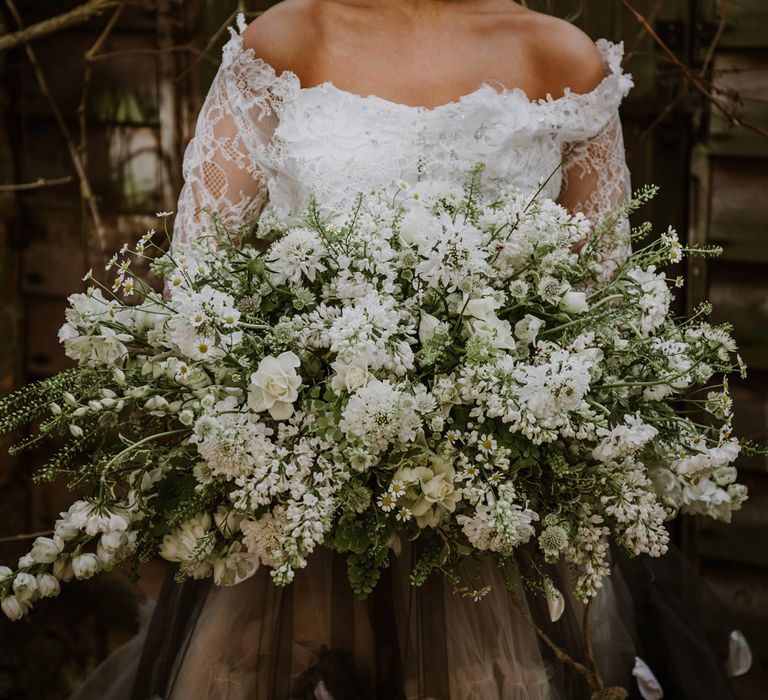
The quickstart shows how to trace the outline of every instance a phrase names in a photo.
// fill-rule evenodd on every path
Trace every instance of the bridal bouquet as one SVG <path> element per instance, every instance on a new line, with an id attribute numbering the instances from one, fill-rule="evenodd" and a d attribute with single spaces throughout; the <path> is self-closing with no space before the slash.
<path id="1" fill-rule="evenodd" d="M 732 465 L 741 448 L 731 433 L 732 410 L 726 375 L 741 366 L 728 328 L 706 322 L 707 307 L 682 321 L 669 315 L 675 285 L 661 269 L 686 253 L 673 230 L 628 257 L 611 256 L 606 238 L 613 225 L 654 193 L 646 188 L 599 231 L 550 200 L 509 191 L 487 201 L 478 194 L 482 173 L 476 169 L 463 189 L 439 181 L 399 186 L 359 196 L 351 210 L 325 216 L 314 202 L 297 217 L 279 220 L 268 208 L 259 222 L 259 246 L 216 220 L 216 232 L 163 252 L 152 231 L 113 258 L 114 286 L 73 295 L 59 337 L 77 366 L 0 400 L 0 430 L 7 432 L 34 420 L 40 429 L 15 447 L 18 451 L 50 437 L 59 445 L 37 479 L 64 477 L 87 495 L 61 514 L 50 537 L 39 537 L 14 570 L 0 566 L 0 598 L 7 617 L 20 619 L 38 598 L 58 594 L 60 582 L 91 577 L 126 560 L 141 561 L 159 555 L 180 565 L 180 576 L 213 577 L 218 585 L 236 584 L 266 565 L 277 585 L 287 585 L 319 545 L 347 553 L 349 579 L 357 594 L 368 594 L 403 540 L 420 540 L 411 577 L 415 586 L 438 570 L 467 595 L 482 596 L 483 587 L 461 587 L 479 552 L 495 558 L 503 571 L 535 579 L 542 590 L 554 593 L 541 564 L 565 560 L 574 570 L 575 593 L 586 601 L 609 572 L 610 541 L 635 554 L 662 555 L 669 539 L 664 523 L 682 510 L 728 521 L 747 496 Z M 163 295 L 132 273 L 142 260 L 165 282 Z"/>

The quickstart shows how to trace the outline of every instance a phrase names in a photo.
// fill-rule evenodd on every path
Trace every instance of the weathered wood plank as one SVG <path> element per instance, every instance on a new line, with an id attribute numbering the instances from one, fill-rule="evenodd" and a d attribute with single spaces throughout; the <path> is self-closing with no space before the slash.
<path id="1" fill-rule="evenodd" d="M 735 336 L 747 363 L 757 369 L 768 369 L 768 289 L 765 269 L 759 265 L 731 264 L 724 261 L 716 261 L 709 266 L 709 298 L 714 306 L 711 321 L 719 323 L 733 323 Z"/>
<path id="2" fill-rule="evenodd" d="M 61 298 L 51 298 L 27 297 L 25 313 L 26 359 L 26 368 L 29 373 L 35 375 L 48 375 L 72 367 L 73 363 L 65 355 L 57 339 L 58 330 L 64 322 L 64 313 L 66 306 L 66 300 Z"/>
<path id="3" fill-rule="evenodd" d="M 712 160 L 711 213 L 709 239 L 711 243 L 724 246 L 723 260 L 768 263 L 768 160 L 753 159 L 716 158 Z"/>
<path id="4" fill-rule="evenodd" d="M 768 50 L 756 51 L 721 51 L 716 55 L 713 72 L 715 94 L 727 109 L 736 114 L 741 121 L 768 129 Z M 709 145 L 713 153 L 739 155 L 752 158 L 768 156 L 768 140 L 738 125 L 730 123 L 718 109 L 711 105 L 710 112 L 711 116 Z"/>

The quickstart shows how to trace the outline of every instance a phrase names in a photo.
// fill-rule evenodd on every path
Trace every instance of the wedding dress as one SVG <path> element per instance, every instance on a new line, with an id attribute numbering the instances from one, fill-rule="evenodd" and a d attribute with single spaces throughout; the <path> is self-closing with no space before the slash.
<path id="1" fill-rule="evenodd" d="M 148 698 L 226 700 L 304 698 L 340 700 L 355 698 L 469 700 L 551 700 L 583 697 L 584 684 L 540 643 L 515 601 L 570 653 L 583 660 L 580 633 L 581 607 L 568 596 L 566 615 L 553 625 L 542 602 L 519 591 L 513 597 L 489 562 L 483 571 L 490 593 L 478 603 L 456 594 L 435 576 L 418 590 L 408 584 L 411 547 L 405 545 L 368 601 L 356 600 L 347 585 L 344 559 L 325 550 L 316 552 L 288 589 L 274 586 L 264 566 L 248 581 L 223 589 L 204 581 L 167 582 L 149 627 L 105 663 L 72 699 L 144 700 Z M 295 73 L 277 71 L 243 45 L 241 33 L 233 31 L 184 159 L 184 179 L 174 231 L 175 244 L 209 230 L 212 211 L 234 225 L 254 225 L 267 201 L 279 216 L 303 208 L 312 193 L 327 211 L 347 207 L 357 192 L 396 182 L 407 184 L 430 178 L 460 183 L 478 161 L 486 164 L 482 182 L 488 193 L 511 186 L 555 199 L 598 222 L 628 197 L 630 186 L 618 109 L 633 80 L 621 71 L 622 46 L 598 40 L 607 75 L 592 92 L 533 101 L 521 90 L 487 82 L 455 101 L 428 109 L 348 92 L 329 82 L 304 88 Z M 594 651 L 605 679 L 649 698 L 659 697 L 650 670 L 635 659 L 643 642 L 635 616 L 638 607 L 620 570 L 605 584 L 591 613 Z M 617 226 L 617 251 L 628 244 L 628 224 Z M 731 698 L 728 686 L 712 686 L 717 694 L 694 697 Z M 641 585 L 642 571 L 634 571 L 632 584 Z M 568 576 L 558 577 L 565 591 Z"/>

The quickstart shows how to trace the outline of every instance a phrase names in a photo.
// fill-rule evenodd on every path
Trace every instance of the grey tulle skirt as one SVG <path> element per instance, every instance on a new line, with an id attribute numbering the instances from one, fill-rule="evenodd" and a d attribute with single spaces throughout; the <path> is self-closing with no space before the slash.
<path id="1" fill-rule="evenodd" d="M 526 616 L 575 659 L 584 662 L 581 604 L 567 596 L 565 613 L 556 624 L 550 621 L 545 602 L 518 589 L 511 595 L 491 561 L 481 564 L 484 581 L 492 590 L 478 602 L 455 593 L 439 576 L 432 576 L 421 589 L 410 586 L 408 552 L 394 559 L 373 594 L 362 602 L 348 588 L 344 558 L 323 549 L 315 553 L 290 587 L 277 588 L 265 568 L 237 586 L 219 588 L 204 580 L 175 584 L 170 574 L 149 621 L 134 638 L 110 656 L 69 700 L 263 700 L 302 698 L 321 700 L 403 699 L 473 700 L 567 700 L 590 697 L 584 682 L 540 640 Z M 633 698 L 664 698 L 735 699 L 727 678 L 730 630 L 720 605 L 679 554 L 673 552 L 659 561 L 642 558 L 627 560 L 617 557 L 615 570 L 590 609 L 590 635 L 598 668 L 607 684 L 625 687 Z"/>

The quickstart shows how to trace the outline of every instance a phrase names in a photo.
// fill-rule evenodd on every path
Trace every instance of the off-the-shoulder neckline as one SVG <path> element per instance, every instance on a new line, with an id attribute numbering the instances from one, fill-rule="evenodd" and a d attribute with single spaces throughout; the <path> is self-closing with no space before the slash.
<path id="1" fill-rule="evenodd" d="M 589 92 L 574 92 L 567 86 L 559 97 L 553 97 L 549 94 L 542 98 L 531 99 L 522 87 L 508 87 L 496 80 L 484 80 L 477 88 L 450 101 L 432 106 L 414 105 L 396 101 L 372 93 L 367 95 L 347 90 L 336 85 L 333 81 L 327 80 L 315 85 L 303 86 L 299 75 L 288 68 L 279 72 L 270 63 L 255 54 L 254 50 L 243 46 L 242 32 L 246 26 L 242 14 L 237 21 L 238 32 L 233 26 L 229 28 L 231 37 L 224 48 L 224 60 L 234 60 L 239 57 L 258 66 L 268 74 L 271 80 L 289 82 L 298 93 L 308 93 L 331 90 L 349 99 L 372 103 L 399 110 L 425 114 L 441 112 L 462 105 L 468 100 L 490 90 L 500 96 L 513 96 L 532 106 L 539 105 L 556 105 L 569 100 L 584 100 L 589 101 L 607 91 L 612 83 L 624 80 L 624 86 L 617 85 L 617 90 L 624 95 L 632 85 L 632 79 L 630 75 L 623 72 L 622 63 L 624 52 L 623 42 L 616 43 L 603 38 L 596 40 L 595 45 L 602 58 L 606 68 L 606 76 Z"/>

